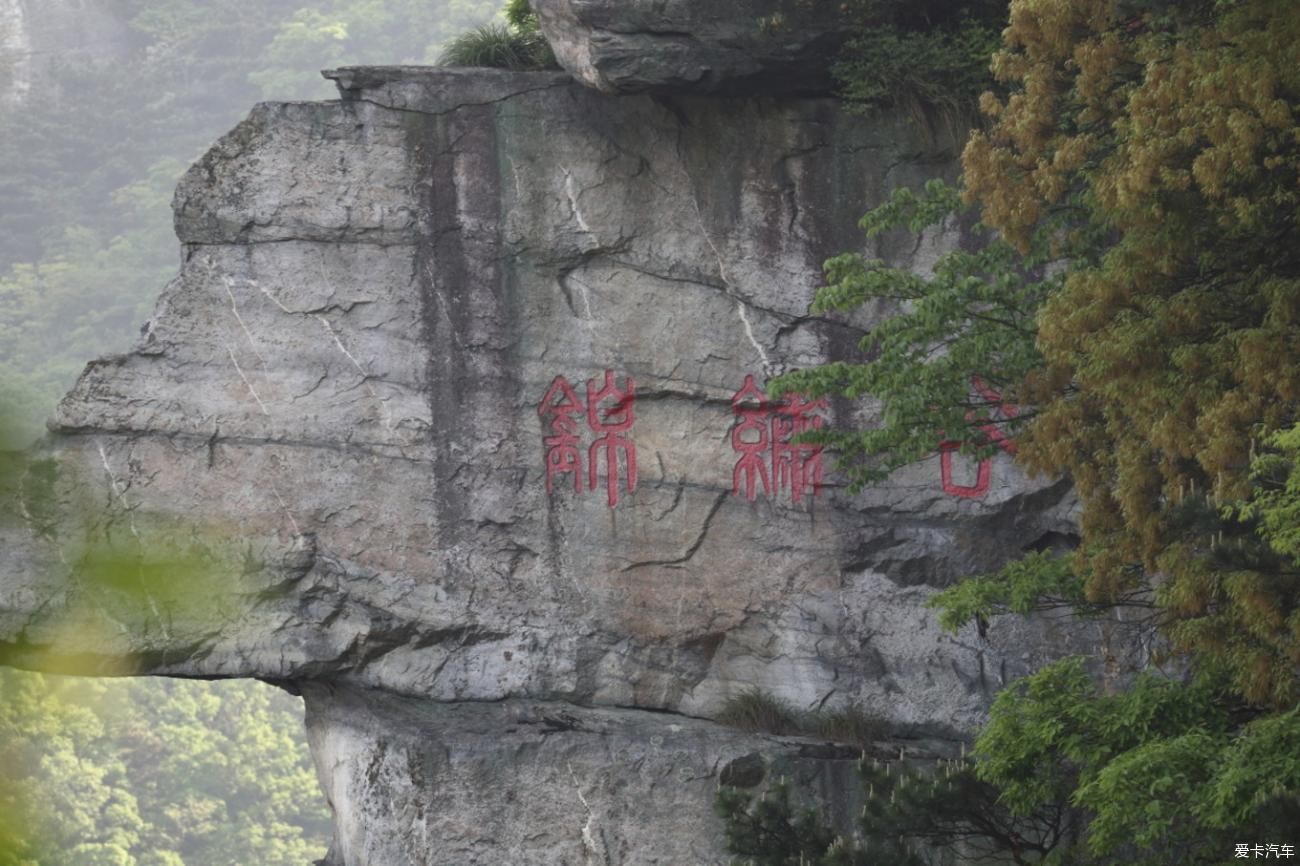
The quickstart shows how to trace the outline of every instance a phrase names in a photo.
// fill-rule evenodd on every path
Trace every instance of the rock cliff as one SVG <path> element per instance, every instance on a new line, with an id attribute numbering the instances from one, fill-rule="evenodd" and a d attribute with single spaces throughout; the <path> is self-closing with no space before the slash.
<path id="1" fill-rule="evenodd" d="M 859 118 L 825 98 L 599 93 L 560 73 L 360 67 L 332 72 L 339 101 L 260 105 L 186 174 L 174 199 L 183 263 L 131 354 L 93 362 L 57 411 L 47 449 L 60 468 L 37 498 L 34 469 L 18 485 L 1 526 L 0 660 L 63 669 L 276 680 L 304 695 L 312 750 L 337 819 L 330 864 L 719 864 L 727 861 L 711 803 L 720 780 L 753 785 L 775 772 L 795 774 L 826 791 L 846 791 L 851 748 L 817 741 L 743 733 L 712 722 L 728 698 L 757 687 L 802 707 L 862 706 L 885 717 L 904 749 L 944 749 L 978 725 L 994 689 L 1089 636 L 1079 627 L 1014 619 L 956 637 L 942 634 L 923 602 L 937 588 L 1071 531 L 1071 499 L 1065 483 L 1024 478 L 1005 454 L 980 467 L 933 459 L 856 496 L 844 491 L 830 458 L 789 443 L 792 432 L 822 423 L 871 423 L 872 404 L 769 403 L 756 390 L 775 372 L 856 355 L 856 342 L 886 308 L 846 321 L 807 314 L 825 257 L 864 245 L 855 220 L 891 187 L 954 174 L 954 142 L 904 116 Z M 187 586 L 185 572 L 118 594 L 78 579 L 66 549 L 88 538 L 183 551 L 219 578 Z M 871 253 L 922 271 L 962 237 L 956 226 L 915 239 L 886 237 Z"/>

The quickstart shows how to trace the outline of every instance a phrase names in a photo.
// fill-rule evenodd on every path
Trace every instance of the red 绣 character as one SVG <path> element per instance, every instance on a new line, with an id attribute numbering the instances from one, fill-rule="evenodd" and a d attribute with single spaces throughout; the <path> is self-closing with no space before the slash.
<path id="1" fill-rule="evenodd" d="M 766 463 L 763 454 L 767 450 L 769 438 L 768 423 L 769 404 L 765 396 L 756 386 L 752 375 L 747 374 L 741 389 L 732 396 L 731 405 L 738 419 L 731 432 L 731 443 L 734 450 L 742 455 L 733 469 L 733 494 L 739 494 L 742 472 L 745 476 L 746 498 L 752 502 L 756 497 L 757 481 L 761 481 L 764 495 L 770 494 L 770 485 Z"/>
<path id="2" fill-rule="evenodd" d="M 568 472 L 572 473 L 575 493 L 582 490 L 582 469 L 578 446 L 578 422 L 575 416 L 583 412 L 584 407 L 565 377 L 556 375 L 537 410 L 544 423 L 549 423 L 551 434 L 543 439 L 546 450 L 546 491 L 551 494 L 554 484 L 554 476 Z"/>
<path id="3" fill-rule="evenodd" d="M 819 494 L 822 476 L 822 447 L 807 443 L 792 443 L 792 439 L 802 433 L 821 429 L 824 418 L 814 413 L 827 408 L 825 398 L 813 402 L 798 394 L 789 394 L 785 400 L 778 404 L 771 420 L 772 438 L 772 465 L 773 481 L 778 490 L 790 489 L 793 503 L 800 504 L 806 490 L 810 489 L 814 497 Z"/>
<path id="4" fill-rule="evenodd" d="M 636 452 L 634 442 L 622 435 L 631 428 L 635 420 L 634 404 L 635 400 L 634 381 L 629 377 L 625 379 L 626 387 L 621 391 L 615 386 L 613 372 L 605 369 L 603 388 L 595 389 L 595 380 L 587 381 L 587 418 L 591 430 L 600 435 L 590 446 L 588 458 L 588 478 L 590 489 L 595 489 L 598 477 L 597 465 L 599 452 L 603 449 L 605 453 L 607 496 L 609 507 L 615 507 L 618 502 L 618 453 L 623 452 L 627 475 L 626 487 L 629 494 L 635 492 L 637 480 Z M 612 406 L 601 410 L 600 403 L 612 399 Z"/>

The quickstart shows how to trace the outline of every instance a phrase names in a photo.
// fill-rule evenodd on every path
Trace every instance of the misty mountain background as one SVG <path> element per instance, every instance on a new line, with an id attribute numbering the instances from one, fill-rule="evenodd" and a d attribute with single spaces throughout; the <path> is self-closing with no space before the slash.
<path id="1" fill-rule="evenodd" d="M 5 448 L 23 447 L 44 433 L 44 420 L 90 359 L 128 350 L 180 260 L 169 210 L 173 188 L 184 170 L 260 100 L 334 99 L 335 91 L 318 70 L 346 64 L 432 64 L 448 39 L 498 15 L 496 0 L 0 0 L 0 413 L 4 413 Z M 203 683 L 158 679 L 88 680 L 0 670 L 0 831 L 0 866 L 303 866 L 326 853 L 330 818 L 306 751 L 300 700 L 267 685 L 246 681 Z"/>

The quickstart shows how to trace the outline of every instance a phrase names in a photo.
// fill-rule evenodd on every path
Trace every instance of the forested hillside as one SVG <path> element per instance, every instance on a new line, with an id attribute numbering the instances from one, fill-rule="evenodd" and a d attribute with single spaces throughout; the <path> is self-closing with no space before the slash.
<path id="1" fill-rule="evenodd" d="M 324 855 L 331 823 L 302 739 L 301 705 L 271 687 L 241 682 L 211 684 L 149 679 L 93 680 L 0 672 L 0 865 L 15 866 L 303 866 Z"/>
<path id="2" fill-rule="evenodd" d="M 80 51 L 50 58 L 49 72 L 31 90 L 0 102 L 0 396 L 10 448 L 40 435 L 44 419 L 89 359 L 128 348 L 162 287 L 176 271 L 178 254 L 171 226 L 170 199 L 176 180 L 188 165 L 261 99 L 331 98 L 333 91 L 318 70 L 347 63 L 431 63 L 448 38 L 491 19 L 498 5 L 492 0 L 319 0 L 123 0 L 113 5 L 130 35 L 131 52 L 120 59 L 91 61 Z M 0 864 L 6 866 L 301 866 L 325 854 L 328 814 L 303 742 L 301 702 L 273 688 L 249 682 L 213 684 L 158 680 L 78 680 L 0 670 Z M 22 58 L 0 55 L 0 88 L 11 80 L 5 72 Z"/>

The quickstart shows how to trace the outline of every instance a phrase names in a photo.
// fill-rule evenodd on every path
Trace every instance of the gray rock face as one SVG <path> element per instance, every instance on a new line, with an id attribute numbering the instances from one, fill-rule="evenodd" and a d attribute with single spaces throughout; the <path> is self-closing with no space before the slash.
<path id="1" fill-rule="evenodd" d="M 728 861 L 718 844 L 717 820 L 708 807 L 721 777 L 740 787 L 757 788 L 780 775 L 824 796 L 851 787 L 858 750 L 779 737 L 741 734 L 704 721 L 636 710 L 569 707 L 512 699 L 497 703 L 436 703 L 312 684 L 308 687 L 308 728 L 314 759 L 325 771 L 327 797 L 336 808 L 336 848 L 349 852 L 347 863 L 581 864 L 630 863 L 724 866 Z M 851 800 L 840 804 L 843 811 L 856 810 Z"/>
<path id="2" fill-rule="evenodd" d="M 1048 535 L 1073 531 L 1067 485 L 1024 478 L 1005 455 L 984 468 L 929 460 L 856 497 L 846 494 L 830 462 L 787 444 L 795 425 L 872 421 L 873 405 L 769 406 L 743 394 L 747 379 L 845 357 L 884 308 L 850 322 L 807 315 L 825 257 L 863 244 L 855 219 L 891 187 L 954 172 L 953 145 L 899 117 L 863 120 L 818 99 L 605 96 L 556 74 L 390 68 L 337 70 L 341 102 L 260 105 L 187 173 L 174 202 L 184 261 L 133 353 L 92 363 L 53 419 L 57 480 L 20 484 L 1 523 L 0 661 L 33 666 L 294 681 L 307 698 L 312 748 L 339 821 L 331 864 L 724 863 L 720 826 L 709 810 L 718 779 L 735 762 L 803 761 L 811 778 L 840 779 L 841 751 L 740 733 L 711 722 L 729 698 L 756 686 L 803 708 L 857 704 L 888 719 L 896 734 L 954 739 L 980 722 L 994 688 L 1093 636 L 1067 624 L 1010 620 L 954 637 L 940 632 L 924 600 L 959 576 L 992 568 Z M 205 578 L 183 571 L 132 596 L 77 580 L 68 551 L 92 536 L 202 561 Z M 873 255 L 922 270 L 961 239 L 956 229 L 876 243 Z M 70 527 L 49 516 L 79 507 L 91 516 Z"/>
<path id="3" fill-rule="evenodd" d="M 647 90 L 688 90 L 694 92 L 828 93 L 832 84 L 828 70 L 836 48 L 843 42 L 839 4 L 820 0 L 810 2 L 795 0 L 631 0 L 532 0 L 543 30 L 561 65 L 581 81 L 604 92 L 637 92 Z"/>

